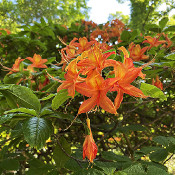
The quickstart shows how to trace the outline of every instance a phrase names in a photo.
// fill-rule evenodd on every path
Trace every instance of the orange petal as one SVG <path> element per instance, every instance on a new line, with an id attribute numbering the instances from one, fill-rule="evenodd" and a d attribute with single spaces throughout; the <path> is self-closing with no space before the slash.
<path id="1" fill-rule="evenodd" d="M 75 87 L 76 91 L 83 95 L 88 96 L 86 97 L 91 97 L 95 94 L 93 93 L 96 93 L 96 91 L 88 86 L 87 85 L 85 82 L 83 83 L 76 83 Z"/>
<path id="2" fill-rule="evenodd" d="M 132 96 L 143 98 L 147 98 L 147 96 L 145 96 L 141 90 L 129 84 L 120 84 L 120 87 L 124 93 L 128 94 Z"/>
<path id="3" fill-rule="evenodd" d="M 123 92 L 119 89 L 118 93 L 115 99 L 115 102 L 114 100 L 116 111 L 120 106 L 121 102 L 123 101 Z"/>
<path id="4" fill-rule="evenodd" d="M 99 106 L 106 111 L 112 114 L 116 114 L 116 110 L 114 105 L 110 99 L 106 96 L 106 94 L 101 93 L 100 96 L 99 102 Z"/>
<path id="5" fill-rule="evenodd" d="M 128 52 L 124 46 L 121 46 L 121 47 L 117 49 L 120 50 L 123 52 L 125 58 L 129 58 L 129 56 Z"/>
<path id="6" fill-rule="evenodd" d="M 94 108 L 97 103 L 98 95 L 97 95 L 95 96 L 94 96 L 84 101 L 81 105 L 79 109 L 78 114 L 85 113 L 89 111 Z"/>

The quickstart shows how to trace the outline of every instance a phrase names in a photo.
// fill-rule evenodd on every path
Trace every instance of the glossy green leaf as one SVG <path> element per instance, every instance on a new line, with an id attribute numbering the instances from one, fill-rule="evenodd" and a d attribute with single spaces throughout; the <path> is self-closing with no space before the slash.
<path id="1" fill-rule="evenodd" d="M 50 99 L 55 96 L 55 94 L 52 94 L 48 95 L 48 96 L 41 99 L 41 101 L 49 100 Z"/>
<path id="2" fill-rule="evenodd" d="M 73 175 L 104 175 L 104 172 L 96 169 L 94 168 L 87 168 L 89 169 L 85 168 L 83 169 L 82 169 L 73 173 Z"/>
<path id="3" fill-rule="evenodd" d="M 152 139 L 152 140 L 157 143 L 167 147 L 169 145 L 169 141 L 167 137 L 163 136 L 157 136 Z"/>
<path id="4" fill-rule="evenodd" d="M 41 107 L 39 100 L 35 94 L 34 94 L 32 90 L 26 87 L 18 85 L 11 85 L 7 86 L 2 86 L 2 88 L 0 88 L 0 93 L 1 91 L 6 98 L 9 105 L 13 108 L 17 108 L 17 104 L 21 107 L 25 107 L 30 109 L 34 109 L 35 111 L 39 112 Z"/>
<path id="5" fill-rule="evenodd" d="M 36 175 L 34 174 L 39 175 L 43 175 L 47 173 L 49 171 L 53 169 L 53 166 L 49 164 L 45 164 L 45 163 L 38 159 L 32 159 L 34 160 L 30 160 L 29 163 L 30 168 L 29 169 L 26 173 L 26 175 Z"/>
<path id="6" fill-rule="evenodd" d="M 130 159 L 128 157 L 120 155 L 118 155 L 110 151 L 106 152 L 104 152 L 106 151 L 102 152 L 102 158 L 106 159 L 107 160 L 122 161 L 122 162 L 126 161 L 130 161 Z"/>
<path id="7" fill-rule="evenodd" d="M 60 145 L 57 145 L 54 150 L 53 153 L 53 157 L 55 161 L 56 165 L 58 169 L 63 168 L 65 164 L 70 158 L 66 155 L 62 149 L 64 149 L 67 154 L 70 155 L 71 153 L 71 147 L 69 143 L 68 143 L 64 137 L 61 137 L 59 140 L 59 141 L 61 145 L 61 148 Z"/>
<path id="8" fill-rule="evenodd" d="M 159 25 L 162 30 L 166 25 L 169 20 L 169 18 L 167 17 L 162 18 L 159 22 Z"/>
<path id="9" fill-rule="evenodd" d="M 164 101 L 165 100 L 167 99 L 163 92 L 158 88 L 156 86 L 145 83 L 141 83 L 140 90 L 147 96 L 149 96 L 155 98 L 159 98 Z"/>
<path id="10" fill-rule="evenodd" d="M 162 169 L 155 166 L 148 166 L 147 169 L 147 175 L 171 175 L 169 173 Z"/>
<path id="11" fill-rule="evenodd" d="M 53 128 L 52 123 L 48 120 L 43 118 L 33 117 L 32 117 L 25 122 L 23 126 L 23 131 L 25 140 L 28 142 L 31 147 L 35 147 L 39 149 L 43 147 L 44 146 L 46 141 L 50 136 L 53 132 Z"/>
<path id="12" fill-rule="evenodd" d="M 158 25 L 154 24 L 147 24 L 145 27 L 145 29 L 149 30 L 147 31 L 152 31 L 158 33 L 162 32 L 161 31 L 161 29 Z"/>
<path id="13" fill-rule="evenodd" d="M 19 112 L 32 115 L 33 116 L 37 116 L 36 111 L 33 109 L 21 108 L 17 108 L 15 109 L 14 109 L 4 112 L 6 114 L 10 113 L 14 113 Z"/>
<path id="14" fill-rule="evenodd" d="M 163 149 L 160 149 L 156 151 L 151 153 L 149 157 L 150 159 L 151 160 L 157 162 L 159 162 L 165 160 L 168 155 L 168 151 L 167 150 L 162 148 Z"/>
<path id="15" fill-rule="evenodd" d="M 175 25 L 171 25 L 173 26 L 170 26 L 164 29 L 163 32 L 174 32 L 175 30 Z"/>
<path id="16" fill-rule="evenodd" d="M 72 97 L 68 96 L 68 93 L 66 89 L 62 89 L 64 90 L 60 90 L 52 101 L 52 109 L 55 110 L 59 108 L 67 99 L 71 98 Z"/>
<path id="17" fill-rule="evenodd" d="M 147 174 L 141 164 L 136 164 L 138 165 L 133 165 L 124 170 L 123 172 L 125 172 L 129 175 L 147 175 Z"/>
<path id="18" fill-rule="evenodd" d="M 165 56 L 166 59 L 174 60 L 175 62 L 175 53 L 173 53 L 175 52 L 171 53 Z"/>
<path id="19" fill-rule="evenodd" d="M 95 163 L 95 167 L 96 166 L 103 170 L 105 174 L 113 174 L 115 172 L 116 168 L 116 163 L 114 162 L 104 162 L 96 161 Z"/>
<path id="20" fill-rule="evenodd" d="M 118 130 L 122 132 L 133 131 L 145 131 L 146 129 L 144 126 L 140 125 L 136 124 L 138 125 L 130 125 L 122 127 L 119 127 Z"/>

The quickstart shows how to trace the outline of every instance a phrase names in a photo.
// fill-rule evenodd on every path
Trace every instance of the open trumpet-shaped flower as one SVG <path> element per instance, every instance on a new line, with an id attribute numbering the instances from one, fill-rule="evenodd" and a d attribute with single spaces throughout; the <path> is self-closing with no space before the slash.
<path id="1" fill-rule="evenodd" d="M 65 75 L 64 76 L 65 80 L 63 81 L 58 81 L 62 83 L 59 87 L 58 86 L 57 92 L 63 89 L 67 89 L 68 91 L 68 95 L 72 97 L 73 98 L 74 98 L 75 92 L 75 87 L 76 83 L 80 82 L 84 80 L 83 78 L 79 77 L 79 74 L 77 68 L 77 59 L 73 60 L 72 60 L 69 64 L 66 69 L 67 71 Z"/>
<path id="2" fill-rule="evenodd" d="M 15 61 L 15 62 L 12 67 L 13 68 L 9 68 L 7 67 L 2 65 L 3 67 L 6 71 L 11 71 L 7 74 L 11 74 L 15 72 L 19 72 L 20 67 L 20 63 L 25 59 L 21 59 L 19 56 Z"/>
<path id="3" fill-rule="evenodd" d="M 95 158 L 98 151 L 97 145 L 95 144 L 92 133 L 90 126 L 90 120 L 88 117 L 86 121 L 87 123 L 87 125 L 89 129 L 89 135 L 86 136 L 83 146 L 83 159 L 84 161 L 85 157 L 87 157 L 91 163 L 92 163 Z"/>
<path id="4" fill-rule="evenodd" d="M 49 60 L 45 59 L 42 59 L 40 55 L 34 54 L 33 58 L 29 57 L 25 58 L 29 60 L 34 64 L 31 64 L 32 67 L 39 68 L 47 68 L 47 66 L 43 63 L 45 63 Z"/>
<path id="5" fill-rule="evenodd" d="M 159 39 L 161 35 L 158 37 L 159 38 L 148 36 L 143 37 L 147 40 L 143 41 L 143 43 L 147 43 L 150 44 L 149 49 L 151 49 L 153 47 L 157 47 L 161 44 L 165 43 L 167 41 L 163 40 L 159 41 Z"/>
<path id="6" fill-rule="evenodd" d="M 118 92 L 117 97 L 116 97 L 114 102 L 116 110 L 120 107 L 120 105 L 123 100 L 123 95 L 124 93 L 137 97 L 145 98 L 148 96 L 145 96 L 141 90 L 130 84 L 137 78 L 137 77 L 141 75 L 141 72 L 142 68 L 140 67 L 138 68 L 134 67 L 134 66 L 131 59 L 129 59 L 129 55 L 125 48 L 124 47 L 118 48 L 123 51 L 124 55 L 124 63 L 117 62 L 119 63 L 114 66 L 114 68 L 115 78 L 110 80 L 112 84 L 112 80 L 114 81 L 113 86 L 111 89 L 111 91 L 116 91 Z"/>
<path id="7" fill-rule="evenodd" d="M 84 101 L 81 105 L 79 109 L 78 114 L 85 113 L 89 111 L 95 107 L 96 105 L 99 106 L 109 113 L 116 114 L 116 111 L 113 103 L 112 102 L 106 95 L 110 87 L 108 83 L 108 80 L 104 80 L 96 69 L 94 70 L 92 70 L 88 75 L 86 79 L 86 82 L 76 84 L 76 91 L 90 98 Z"/>
<path id="8" fill-rule="evenodd" d="M 129 49 L 128 49 L 130 53 L 130 58 L 135 61 L 137 61 L 144 60 L 149 58 L 149 56 L 145 55 L 144 56 L 145 51 L 149 48 L 147 47 L 145 47 L 141 49 L 140 45 L 139 44 L 135 45 L 133 42 L 129 45 Z"/>

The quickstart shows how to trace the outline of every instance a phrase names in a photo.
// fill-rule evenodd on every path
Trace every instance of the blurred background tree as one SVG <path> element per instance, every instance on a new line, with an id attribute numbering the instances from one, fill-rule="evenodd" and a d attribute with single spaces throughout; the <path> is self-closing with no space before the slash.
<path id="1" fill-rule="evenodd" d="M 130 0 L 131 10 L 130 19 L 129 24 L 131 28 L 135 29 L 139 29 L 142 31 L 143 31 L 146 24 L 150 24 L 154 23 L 163 16 L 167 16 L 171 11 L 173 9 L 175 9 L 175 1 L 173 0 L 151 0 L 153 1 L 147 0 Z M 110 14 L 109 19 L 110 20 L 112 16 L 119 17 L 125 24 L 127 21 L 127 16 L 123 15 L 119 12 L 116 12 L 116 14 Z M 163 3 L 165 4 L 167 8 L 166 9 L 165 11 L 160 11 L 159 8 Z M 116 0 L 120 3 L 123 3 L 129 0 Z M 173 17 L 171 20 L 171 26 L 173 23 Z"/>
<path id="2" fill-rule="evenodd" d="M 67 25 L 69 26 L 71 23 L 77 20 L 82 19 L 88 18 L 88 9 L 89 9 L 86 4 L 86 0 L 63 0 L 65 1 L 57 0 L 4 0 L 0 1 L 0 26 L 4 28 L 7 28 L 13 31 L 15 31 L 17 26 L 20 25 L 31 25 L 35 21 L 39 21 L 42 17 L 46 19 L 50 19 L 53 21 L 51 22 Z"/>

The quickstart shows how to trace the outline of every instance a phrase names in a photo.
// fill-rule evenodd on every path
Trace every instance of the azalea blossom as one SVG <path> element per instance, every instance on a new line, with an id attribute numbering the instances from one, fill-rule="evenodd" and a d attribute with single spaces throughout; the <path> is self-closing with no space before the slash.
<path id="1" fill-rule="evenodd" d="M 153 85 L 162 90 L 163 90 L 163 84 L 160 80 L 158 75 L 157 74 L 156 79 L 155 81 L 153 77 L 152 81 L 152 85 Z"/>
<path id="2" fill-rule="evenodd" d="M 78 114 L 85 113 L 93 109 L 96 105 L 99 106 L 106 111 L 113 114 L 116 114 L 116 110 L 113 103 L 106 95 L 110 88 L 110 85 L 108 84 L 108 80 L 104 80 L 96 69 L 89 73 L 86 79 L 86 82 L 81 83 L 77 83 L 75 87 L 76 87 L 76 91 L 85 96 L 90 97 L 90 98 L 84 101 L 81 105 L 79 109 Z"/>
<path id="3" fill-rule="evenodd" d="M 42 59 L 40 55 L 34 54 L 33 58 L 31 57 L 27 57 L 26 59 L 30 60 L 32 62 L 31 67 L 40 68 L 47 68 L 47 66 L 43 63 L 45 63 L 49 60 L 45 59 Z"/>
<path id="4" fill-rule="evenodd" d="M 139 44 L 136 45 L 132 42 L 129 46 L 128 51 L 129 49 L 130 54 L 130 58 L 134 61 L 138 61 L 147 59 L 150 57 L 146 55 L 144 55 L 144 54 L 148 48 L 149 47 L 145 47 L 141 49 L 141 48 Z"/>
<path id="5" fill-rule="evenodd" d="M 150 44 L 149 49 L 151 49 L 153 47 L 157 47 L 161 44 L 165 43 L 167 41 L 163 40 L 159 41 L 159 39 L 161 35 L 158 37 L 159 38 L 148 36 L 143 37 L 147 40 L 143 41 L 143 43 L 147 43 Z"/>
<path id="6" fill-rule="evenodd" d="M 2 65 L 2 66 L 5 70 L 10 71 L 8 74 L 11 74 L 15 72 L 19 72 L 20 67 L 19 69 L 20 66 L 20 63 L 25 59 L 21 59 L 19 56 L 15 61 L 15 62 L 12 67 L 13 68 L 9 68 L 7 67 Z"/>
<path id="7" fill-rule="evenodd" d="M 90 126 L 90 120 L 88 117 L 87 120 L 86 120 L 89 131 L 89 135 L 86 136 L 83 146 L 83 160 L 84 160 L 86 156 L 92 164 L 93 162 L 93 161 L 95 158 L 97 154 L 98 150 L 97 146 L 94 141 L 92 133 Z"/>

